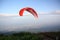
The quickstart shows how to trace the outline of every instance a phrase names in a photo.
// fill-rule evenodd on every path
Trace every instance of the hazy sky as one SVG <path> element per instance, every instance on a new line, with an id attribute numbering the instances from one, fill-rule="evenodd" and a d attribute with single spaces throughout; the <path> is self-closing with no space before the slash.
<path id="1" fill-rule="evenodd" d="M 60 0 L 0 0 L 0 31 L 16 31 L 16 30 L 21 31 L 21 30 L 26 30 L 26 29 L 35 29 L 35 28 L 38 28 L 38 30 L 40 30 L 39 28 L 43 28 L 42 30 L 44 30 L 45 31 L 47 29 L 48 31 L 50 30 L 51 31 L 51 30 L 55 30 L 55 31 L 57 30 L 60 31 L 60 27 L 59 27 L 60 26 Z M 40 14 L 40 15 L 38 15 L 38 19 L 35 19 L 33 15 L 28 15 L 27 16 L 26 15 L 21 17 L 21 16 L 18 16 L 19 11 L 21 8 L 24 8 L 24 7 L 31 7 L 36 10 L 37 14 Z M 42 14 L 42 13 L 48 13 L 48 15 L 45 14 Z M 24 14 L 26 13 L 26 14 L 30 14 L 28 12 L 26 12 Z M 46 29 L 43 29 L 46 28 Z M 41 13 L 41 12 L 43 12 Z M 50 13 L 50 14 L 49 14 Z M 42 14 L 42 15 L 41 14 Z M 57 15 L 58 14 L 58 15 Z M 47 28 L 48 27 L 48 28 Z"/>
<path id="2" fill-rule="evenodd" d="M 60 10 L 60 0 L 0 0 L 0 14 L 3 13 L 14 14 L 18 14 L 19 10 L 22 8 L 27 7 L 31 7 L 35 9 L 38 13 L 43 12 L 49 12 L 53 11 Z"/>

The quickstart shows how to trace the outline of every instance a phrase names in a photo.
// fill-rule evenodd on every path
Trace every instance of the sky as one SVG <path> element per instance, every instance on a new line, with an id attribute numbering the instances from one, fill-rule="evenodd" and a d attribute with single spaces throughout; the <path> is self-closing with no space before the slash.
<path id="1" fill-rule="evenodd" d="M 60 10 L 60 0 L 0 0 L 0 14 L 3 13 L 14 14 L 18 14 L 20 9 L 24 8 L 25 7 L 30 7 L 36 10 L 38 12 L 36 13 L 45 12 L 49 12 L 53 11 Z"/>
<path id="2" fill-rule="evenodd" d="M 60 0 L 0 0 L 0 32 L 13 31 L 33 31 L 31 32 L 38 31 L 60 31 Z M 19 15 L 20 8 L 21 9 L 25 7 L 30 7 L 34 9 L 37 13 L 38 15 L 38 19 L 35 19 L 33 15 L 28 12 L 25 11 L 24 14 L 26 15 L 20 16 Z M 28 14 L 28 15 L 27 16 L 27 14 Z"/>

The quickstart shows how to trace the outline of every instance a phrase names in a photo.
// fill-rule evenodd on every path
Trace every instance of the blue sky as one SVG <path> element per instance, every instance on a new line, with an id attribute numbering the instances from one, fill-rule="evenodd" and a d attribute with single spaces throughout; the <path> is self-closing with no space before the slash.
<path id="1" fill-rule="evenodd" d="M 57 10 L 60 10 L 60 1 L 58 0 L 0 0 L 0 14 L 3 13 L 14 14 L 18 14 L 19 10 L 22 8 L 27 7 L 31 7 L 37 11 L 38 13 L 41 12 L 49 12 Z"/>

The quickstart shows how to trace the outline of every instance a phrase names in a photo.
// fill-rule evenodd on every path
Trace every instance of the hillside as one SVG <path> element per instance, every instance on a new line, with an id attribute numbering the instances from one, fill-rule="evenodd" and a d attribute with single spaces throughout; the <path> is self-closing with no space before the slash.
<path id="1" fill-rule="evenodd" d="M 37 33 L 25 32 L 21 32 L 19 33 L 15 33 L 7 35 L 3 34 L 0 34 L 0 40 L 60 40 L 59 38 L 60 36 L 60 32 L 45 32 Z"/>

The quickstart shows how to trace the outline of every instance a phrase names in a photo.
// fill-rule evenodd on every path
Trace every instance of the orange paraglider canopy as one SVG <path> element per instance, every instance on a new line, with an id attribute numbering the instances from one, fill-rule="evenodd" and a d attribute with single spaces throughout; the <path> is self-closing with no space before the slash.
<path id="1" fill-rule="evenodd" d="M 35 10 L 29 7 L 25 7 L 27 8 L 23 8 L 19 11 L 19 15 L 22 16 L 23 16 L 24 11 L 28 11 L 29 12 L 36 18 L 38 18 L 38 16 Z"/>

